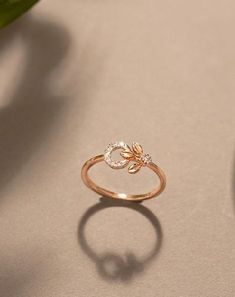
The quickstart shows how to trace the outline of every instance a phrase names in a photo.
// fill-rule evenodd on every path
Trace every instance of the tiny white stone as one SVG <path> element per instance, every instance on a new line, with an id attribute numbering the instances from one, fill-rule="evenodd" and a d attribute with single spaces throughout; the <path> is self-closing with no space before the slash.
<path id="1" fill-rule="evenodd" d="M 150 163 L 151 161 L 152 163 L 152 159 L 150 155 L 148 154 L 146 154 L 143 156 L 144 160 L 144 164 L 146 165 Z"/>

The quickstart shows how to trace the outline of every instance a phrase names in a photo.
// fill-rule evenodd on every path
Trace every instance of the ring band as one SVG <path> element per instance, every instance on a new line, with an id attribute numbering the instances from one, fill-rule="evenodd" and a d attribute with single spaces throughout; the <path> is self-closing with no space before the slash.
<path id="1" fill-rule="evenodd" d="M 166 185 L 166 178 L 164 173 L 160 167 L 153 163 L 151 158 L 148 154 L 144 154 L 143 149 L 141 145 L 133 141 L 132 148 L 131 148 L 126 144 L 122 141 L 117 141 L 117 142 L 109 144 L 105 151 L 105 153 L 101 155 L 98 155 L 86 161 L 82 168 L 81 175 L 82 179 L 86 186 L 102 196 L 116 199 L 120 199 L 132 201 L 141 201 L 155 197 L 161 193 L 164 189 Z M 98 163 L 104 161 L 112 168 L 117 169 L 126 168 L 131 161 L 132 163 L 128 168 L 128 172 L 131 174 L 135 174 L 143 167 L 147 167 L 157 174 L 160 182 L 158 186 L 149 192 L 141 194 L 132 194 L 118 193 L 108 190 L 97 185 L 88 175 L 88 170 L 93 166 Z M 114 161 L 112 158 L 112 152 L 121 148 L 122 161 Z"/>

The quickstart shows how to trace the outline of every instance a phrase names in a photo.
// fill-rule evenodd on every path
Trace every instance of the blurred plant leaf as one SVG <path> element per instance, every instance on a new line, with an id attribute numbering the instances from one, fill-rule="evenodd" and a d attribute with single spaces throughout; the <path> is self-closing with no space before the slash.
<path id="1" fill-rule="evenodd" d="M 11 22 L 21 15 L 29 9 L 36 3 L 40 0 L 0 0 L 0 28 L 4 27 L 5 26 L 9 23 Z"/>

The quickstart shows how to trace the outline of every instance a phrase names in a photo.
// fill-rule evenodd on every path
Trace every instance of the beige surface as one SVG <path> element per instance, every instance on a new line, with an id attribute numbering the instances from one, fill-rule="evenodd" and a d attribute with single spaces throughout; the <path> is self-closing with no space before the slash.
<path id="1" fill-rule="evenodd" d="M 41 1 L 32 13 L 0 32 L 0 221 L 0 297 L 117 297 L 131 296 L 140 297 L 235 297 L 235 193 L 234 184 L 235 70 L 235 1 L 185 1 L 128 1 L 51 1 Z M 99 154 L 111 140 L 139 141 L 165 171 L 168 177 L 167 189 L 159 198 L 148 201 L 135 209 L 114 207 L 106 208 L 107 204 L 94 205 L 99 202 L 98 196 L 85 188 L 80 179 L 80 170 L 84 161 L 95 154 Z M 144 178 L 147 172 L 131 178 L 125 172 L 113 172 L 104 166 L 93 171 L 97 179 L 104 184 L 131 189 L 148 188 L 153 180 Z"/>

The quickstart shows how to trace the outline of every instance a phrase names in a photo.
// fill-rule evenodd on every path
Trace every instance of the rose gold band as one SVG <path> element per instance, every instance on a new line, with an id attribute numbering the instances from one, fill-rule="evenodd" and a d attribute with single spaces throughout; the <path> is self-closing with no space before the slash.
<path id="1" fill-rule="evenodd" d="M 147 193 L 142 194 L 138 194 L 132 195 L 133 194 L 116 193 L 103 188 L 94 183 L 88 175 L 88 170 L 94 165 L 100 162 L 104 161 L 104 155 L 99 155 L 90 159 L 83 165 L 81 173 L 82 179 L 86 186 L 102 196 L 118 199 L 120 199 L 132 201 L 141 201 L 152 198 L 160 194 L 164 189 L 166 185 L 166 178 L 164 173 L 157 165 L 152 162 L 150 162 L 145 166 L 147 167 L 155 172 L 159 178 L 160 182 L 158 186 L 151 191 Z"/>

